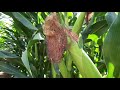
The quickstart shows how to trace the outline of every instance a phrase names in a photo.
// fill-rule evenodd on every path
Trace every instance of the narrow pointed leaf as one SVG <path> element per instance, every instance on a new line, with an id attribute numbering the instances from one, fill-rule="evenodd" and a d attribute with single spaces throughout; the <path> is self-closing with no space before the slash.
<path id="1" fill-rule="evenodd" d="M 108 25 L 106 20 L 101 20 L 103 21 L 100 21 L 94 24 L 88 29 L 92 30 L 90 32 L 95 34 L 99 36 L 100 36 L 105 33 L 108 29 Z"/>
<path id="2" fill-rule="evenodd" d="M 0 51 L 0 58 L 20 58 L 14 54 L 10 53 L 6 51 Z"/>
<path id="3" fill-rule="evenodd" d="M 18 12 L 13 12 L 13 14 L 12 12 L 13 16 L 25 26 L 30 29 L 35 30 L 39 30 L 34 26 L 33 25 L 29 20 L 26 19 L 28 18 L 26 18 L 21 14 Z"/>
<path id="4" fill-rule="evenodd" d="M 26 50 L 22 53 L 22 57 L 21 58 L 23 63 L 31 75 L 32 77 L 32 74 L 29 63 L 28 59 L 27 50 Z"/>

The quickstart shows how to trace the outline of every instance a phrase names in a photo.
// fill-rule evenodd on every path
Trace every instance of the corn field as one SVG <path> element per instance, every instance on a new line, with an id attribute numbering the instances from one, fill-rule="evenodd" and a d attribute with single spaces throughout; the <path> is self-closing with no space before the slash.
<path id="1" fill-rule="evenodd" d="M 120 35 L 120 12 L 0 12 L 0 78 L 119 78 L 120 76 L 120 53 L 119 55 L 120 49 L 120 39 L 119 41 Z"/>

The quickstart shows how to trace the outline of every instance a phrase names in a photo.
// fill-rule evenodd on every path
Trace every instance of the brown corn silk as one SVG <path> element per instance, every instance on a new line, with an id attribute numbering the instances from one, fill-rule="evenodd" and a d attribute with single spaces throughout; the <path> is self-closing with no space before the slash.
<path id="1" fill-rule="evenodd" d="M 66 47 L 67 41 L 67 37 L 65 31 L 64 33 L 64 29 L 60 24 L 56 13 L 54 12 L 55 13 L 51 13 L 51 16 L 50 14 L 47 18 L 46 16 L 45 22 L 43 27 L 43 31 L 46 36 L 47 50 L 48 57 L 51 62 L 54 63 L 59 63 L 61 61 L 62 57 L 63 54 Z"/>
<path id="2" fill-rule="evenodd" d="M 64 29 L 64 30 L 68 37 L 70 37 L 71 40 L 74 41 L 78 42 L 79 40 L 79 38 L 77 34 L 73 32 L 68 29 Z"/>
<path id="3" fill-rule="evenodd" d="M 79 39 L 77 34 L 75 33 L 74 33 L 68 29 L 64 27 L 63 28 L 59 22 L 59 20 L 56 13 L 54 12 L 55 13 L 51 13 L 51 16 L 50 14 L 47 18 L 46 16 L 45 22 L 43 26 L 43 31 L 46 36 L 47 48 L 47 52 L 49 60 L 53 63 L 58 63 L 62 60 L 62 56 L 64 52 L 65 48 L 66 50 L 67 42 L 67 36 L 71 38 L 71 40 L 78 42 L 78 38 Z"/>

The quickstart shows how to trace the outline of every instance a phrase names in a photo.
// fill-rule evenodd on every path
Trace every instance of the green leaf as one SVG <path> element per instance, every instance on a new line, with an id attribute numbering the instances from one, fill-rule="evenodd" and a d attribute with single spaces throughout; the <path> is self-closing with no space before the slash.
<path id="1" fill-rule="evenodd" d="M 44 40 L 44 38 L 42 38 L 40 33 L 37 33 L 33 38 L 33 39 Z"/>
<path id="2" fill-rule="evenodd" d="M 14 54 L 10 53 L 7 51 L 0 51 L 0 58 L 20 58 Z"/>
<path id="3" fill-rule="evenodd" d="M 23 63 L 29 72 L 32 77 L 32 74 L 29 63 L 28 59 L 27 50 L 26 50 L 22 53 L 22 57 L 21 58 Z"/>
<path id="4" fill-rule="evenodd" d="M 120 47 L 119 49 L 120 45 L 120 39 L 119 41 L 120 35 L 120 12 L 119 12 L 116 18 L 111 25 L 110 24 L 109 30 L 104 40 L 103 47 L 103 56 L 106 63 L 107 69 L 109 70 L 110 69 L 109 64 L 110 61 L 114 66 L 114 72 L 113 73 L 114 77 L 118 78 L 120 73 Z"/>
<path id="5" fill-rule="evenodd" d="M 14 22 L 14 26 L 17 31 L 21 34 L 25 35 L 28 39 L 31 38 L 32 35 L 34 31 L 33 31 L 30 29 L 29 29 L 20 22 L 19 23 L 17 19 L 13 17 Z"/>
<path id="6" fill-rule="evenodd" d="M 69 18 L 73 17 L 73 12 L 67 12 L 67 17 Z"/>
<path id="7" fill-rule="evenodd" d="M 109 26 L 111 25 L 116 18 L 118 16 L 114 13 L 116 12 L 108 12 L 106 16 L 106 19 Z"/>
<path id="8" fill-rule="evenodd" d="M 34 44 L 40 40 L 37 39 L 33 39 L 35 40 L 30 40 L 27 47 L 27 51 L 29 51 Z"/>
<path id="9" fill-rule="evenodd" d="M 71 25 L 72 27 L 77 19 L 76 15 L 75 17 L 74 15 L 72 19 L 70 19 L 69 23 L 70 27 Z"/>
<path id="10" fill-rule="evenodd" d="M 108 12 L 94 12 L 95 17 L 103 16 Z"/>
<path id="11" fill-rule="evenodd" d="M 57 13 L 57 14 L 59 18 L 59 21 L 62 26 L 65 27 L 65 20 L 64 16 L 62 12 L 61 12 Z"/>
<path id="12" fill-rule="evenodd" d="M 72 67 L 72 60 L 71 56 L 67 50 L 66 52 L 66 66 L 69 72 L 71 71 Z"/>
<path id="13" fill-rule="evenodd" d="M 99 36 L 100 36 L 107 32 L 108 28 L 108 24 L 105 18 L 105 16 L 106 12 L 102 13 L 104 12 L 97 13 L 99 12 L 94 12 L 94 14 L 91 20 L 90 21 L 90 22 L 86 28 L 82 31 L 83 42 L 85 42 L 85 41 L 89 34 L 93 34 L 93 33 Z"/>
<path id="14" fill-rule="evenodd" d="M 98 39 L 98 36 L 94 34 L 89 34 L 87 39 L 91 39 L 93 41 L 97 43 Z"/>
<path id="15" fill-rule="evenodd" d="M 47 15 L 46 16 L 45 12 L 41 12 L 41 16 L 45 21 L 45 19 Z"/>
<path id="16" fill-rule="evenodd" d="M 87 14 L 85 12 L 81 12 L 74 25 L 72 31 L 79 35 L 80 32 L 82 28 L 83 23 L 85 18 L 85 14 Z"/>
<path id="17" fill-rule="evenodd" d="M 94 24 L 90 27 L 91 31 L 91 33 L 93 33 L 99 36 L 100 36 L 105 33 L 108 29 L 108 25 L 106 20 L 101 20 L 103 21 L 100 21 Z"/>
<path id="18" fill-rule="evenodd" d="M 109 69 L 108 67 L 108 73 L 107 78 L 113 78 L 114 66 L 110 61 L 108 65 Z"/>
<path id="19" fill-rule="evenodd" d="M 0 70 L 4 72 L 8 73 L 15 76 L 17 78 L 27 78 L 27 76 L 26 76 L 15 67 L 14 67 L 11 65 L 7 63 L 0 61 Z"/>
<path id="20" fill-rule="evenodd" d="M 85 37 L 84 41 L 88 36 L 90 34 L 96 34 L 98 37 L 102 35 L 107 32 L 108 28 L 109 28 L 106 20 L 102 20 L 100 21 L 99 21 L 89 26 L 89 28 L 88 28 L 84 31 L 82 33 L 84 39 Z"/>
<path id="21" fill-rule="evenodd" d="M 56 72 L 54 68 L 54 66 L 55 65 L 51 64 L 52 73 L 52 77 L 55 78 L 56 78 L 57 73 Z"/>
<path id="22" fill-rule="evenodd" d="M 32 26 L 34 25 L 21 14 L 18 12 L 13 12 L 13 14 L 12 12 L 13 16 L 25 26 L 30 29 L 35 30 L 39 30 L 34 26 Z"/>
<path id="23" fill-rule="evenodd" d="M 29 64 L 33 57 L 31 55 L 31 49 L 34 44 L 40 40 L 34 39 L 36 40 L 30 40 L 27 46 L 27 49 L 23 52 L 22 56 L 21 60 L 22 58 L 23 63 L 31 75 L 32 77 L 33 75 L 31 69 L 32 67 L 32 70 L 36 68 L 34 66 L 30 66 L 30 64 Z M 37 74 L 36 73 L 36 75 L 37 75 Z"/>
<path id="24" fill-rule="evenodd" d="M 36 67 L 32 64 L 30 64 L 31 70 L 34 78 L 36 78 L 38 75 Z"/>
<path id="25" fill-rule="evenodd" d="M 64 78 L 70 78 L 70 73 L 69 73 L 65 64 L 64 60 L 61 60 L 61 61 L 58 65 L 61 73 Z"/>

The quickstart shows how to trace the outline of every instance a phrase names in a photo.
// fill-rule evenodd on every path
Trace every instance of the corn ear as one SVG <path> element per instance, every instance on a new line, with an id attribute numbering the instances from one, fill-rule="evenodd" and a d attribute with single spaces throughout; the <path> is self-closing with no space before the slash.
<path id="1" fill-rule="evenodd" d="M 83 78 L 101 78 L 102 77 L 100 73 L 94 64 L 86 53 L 82 48 L 79 48 L 78 44 L 76 42 L 72 42 L 70 47 L 69 50 L 71 56 L 74 64 L 75 64 L 80 72 L 80 74 L 81 74 Z"/>
<path id="2" fill-rule="evenodd" d="M 72 58 L 73 62 L 77 67 L 79 71 L 83 78 L 100 78 L 102 77 L 100 73 L 97 68 L 89 57 L 83 49 L 83 43 L 81 33 L 79 37 L 79 41 L 78 43 L 74 41 L 72 41 L 69 49 L 69 52 Z M 74 25 L 72 31 L 79 35 L 79 34 L 81 31 L 82 26 L 85 18 L 85 14 L 87 14 L 85 12 L 81 12 Z"/>

